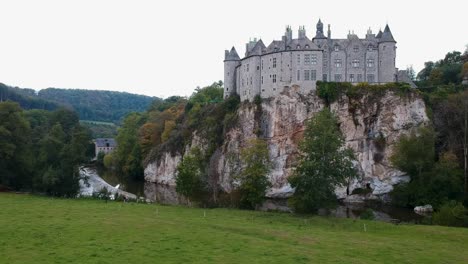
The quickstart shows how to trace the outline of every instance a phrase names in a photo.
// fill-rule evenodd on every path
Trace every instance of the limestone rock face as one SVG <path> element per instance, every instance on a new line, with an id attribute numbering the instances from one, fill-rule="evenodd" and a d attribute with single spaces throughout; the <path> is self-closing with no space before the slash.
<path id="1" fill-rule="evenodd" d="M 348 186 L 336 188 L 336 193 L 339 198 L 346 198 L 356 188 L 370 188 L 373 197 L 388 193 L 393 189 L 393 185 L 403 182 L 409 181 L 409 177 L 402 172 L 392 167 L 389 160 L 394 145 L 401 135 L 410 133 L 413 128 L 426 125 L 429 120 L 426 114 L 424 101 L 416 94 L 401 95 L 389 91 L 377 97 L 373 94 L 365 95 L 358 99 L 351 99 L 344 95 L 329 106 L 339 118 L 340 127 L 345 138 L 346 146 L 354 150 L 356 159 L 355 164 L 360 176 Z M 259 131 L 268 142 L 269 154 L 273 167 L 268 177 L 272 184 L 272 188 L 268 191 L 267 196 L 273 198 L 285 198 L 291 196 L 294 191 L 288 184 L 287 179 L 292 173 L 298 154 L 298 144 L 303 137 L 305 126 L 305 121 L 313 116 L 325 107 L 325 103 L 313 93 L 306 96 L 298 92 L 298 87 L 286 88 L 280 95 L 270 99 L 264 99 L 260 109 L 252 103 L 243 103 L 238 111 L 238 124 L 226 134 L 223 146 L 216 152 L 216 156 L 211 159 L 219 176 L 219 183 L 224 191 L 230 192 L 236 183 L 231 176 L 243 168 L 239 158 L 241 148 L 245 146 L 250 139 L 256 138 Z M 173 155 L 164 152 L 160 159 L 148 164 L 145 170 L 145 177 L 147 181 L 171 185 L 175 185 L 175 178 L 176 168 L 183 156 L 179 154 Z M 192 147 L 198 147 L 203 149 L 203 140 L 195 137 L 190 146 L 186 146 L 185 154 Z"/>

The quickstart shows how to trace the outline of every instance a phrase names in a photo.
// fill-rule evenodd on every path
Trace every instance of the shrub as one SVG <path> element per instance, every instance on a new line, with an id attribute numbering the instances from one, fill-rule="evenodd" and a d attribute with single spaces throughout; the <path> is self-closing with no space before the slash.
<path id="1" fill-rule="evenodd" d="M 468 227 L 468 209 L 463 206 L 460 202 L 452 201 L 446 203 L 440 208 L 438 212 L 434 213 L 433 218 L 433 223 L 439 225 L 447 226 Z"/>
<path id="2" fill-rule="evenodd" d="M 375 215 L 372 209 L 369 208 L 365 210 L 365 211 L 361 213 L 360 218 L 360 219 L 367 220 L 373 220 L 375 219 Z"/>

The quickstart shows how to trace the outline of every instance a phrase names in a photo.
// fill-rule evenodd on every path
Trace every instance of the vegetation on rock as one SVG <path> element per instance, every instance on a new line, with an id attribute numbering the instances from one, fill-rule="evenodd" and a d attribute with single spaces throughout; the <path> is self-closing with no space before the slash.
<path id="1" fill-rule="evenodd" d="M 334 192 L 335 186 L 344 186 L 348 184 L 350 180 L 356 177 L 357 175 L 352 162 L 353 158 L 352 150 L 348 148 L 343 148 L 344 143 L 344 139 L 338 126 L 336 118 L 332 112 L 327 108 L 317 113 L 312 119 L 307 122 L 303 141 L 300 144 L 301 156 L 293 175 L 288 180 L 291 185 L 295 190 L 293 197 L 290 199 L 290 203 L 296 212 L 315 212 L 319 209 L 332 207 L 336 202 L 336 197 Z"/>

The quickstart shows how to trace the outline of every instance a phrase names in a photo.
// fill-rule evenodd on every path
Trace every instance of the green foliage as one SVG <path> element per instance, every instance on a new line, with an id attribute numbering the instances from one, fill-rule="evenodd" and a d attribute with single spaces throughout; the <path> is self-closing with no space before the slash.
<path id="1" fill-rule="evenodd" d="M 390 158 L 393 164 L 401 170 L 406 172 L 416 180 L 423 182 L 422 173 L 431 170 L 435 161 L 434 142 L 435 138 L 434 131 L 428 128 L 420 128 L 417 134 L 413 132 L 410 136 L 402 136 L 394 148 L 394 153 Z"/>
<path id="2" fill-rule="evenodd" d="M 28 176 L 32 169 L 30 162 L 32 158 L 30 154 L 30 143 L 31 131 L 29 122 L 27 121 L 19 104 L 11 102 L 0 102 L 0 185 L 12 186 L 13 188 L 18 189 L 31 184 L 30 180 Z"/>
<path id="3" fill-rule="evenodd" d="M 434 63 L 430 61 L 425 63 L 425 67 L 418 73 L 417 77 L 419 81 L 418 84 L 421 87 L 429 87 L 441 85 L 454 84 L 460 84 L 462 80 L 462 75 L 463 63 L 461 53 L 462 52 L 454 51 L 446 54 L 445 58 L 438 61 Z"/>
<path id="4" fill-rule="evenodd" d="M 200 195 L 203 190 L 202 178 L 203 166 L 203 162 L 201 159 L 201 153 L 199 149 L 192 149 L 191 153 L 184 156 L 177 168 L 176 183 L 176 191 L 180 194 L 191 200 L 196 200 Z"/>
<path id="5" fill-rule="evenodd" d="M 327 106 L 336 101 L 342 96 L 345 95 L 351 99 L 359 99 L 365 96 L 371 97 L 375 101 L 379 100 L 382 97 L 389 91 L 391 91 L 401 96 L 408 96 L 415 92 L 407 83 L 399 83 L 375 84 L 361 83 L 354 85 L 350 83 L 344 82 L 327 82 L 317 81 L 317 93 L 318 97 L 324 100 Z"/>
<path id="6" fill-rule="evenodd" d="M 460 202 L 450 201 L 441 206 L 439 210 L 433 214 L 433 223 L 439 225 L 447 226 L 468 227 L 468 209 L 463 206 Z"/>
<path id="7" fill-rule="evenodd" d="M 102 165 L 100 166 L 104 165 L 104 161 L 105 153 L 103 152 L 99 152 L 97 155 L 97 156 L 96 160 L 97 164 Z"/>
<path id="8" fill-rule="evenodd" d="M 123 92 L 75 89 L 63 89 L 49 88 L 39 91 L 38 97 L 71 107 L 76 110 L 79 115 L 80 119 L 87 120 L 105 121 L 110 122 L 119 123 L 123 117 L 132 112 L 143 112 L 149 107 L 154 100 L 161 100 L 157 98 L 141 95 L 137 95 Z"/>
<path id="9" fill-rule="evenodd" d="M 59 109 L 53 112 L 33 110 L 24 113 L 17 103 L 3 102 L 0 106 L 0 172 L 0 184 L 8 185 L 18 190 L 22 189 L 38 191 L 57 196 L 75 197 L 79 189 L 79 176 L 78 166 L 87 160 L 86 152 L 89 141 L 89 133 L 79 125 L 77 114 L 65 109 Z"/>
<path id="10" fill-rule="evenodd" d="M 356 172 L 352 163 L 353 157 L 352 151 L 349 148 L 343 149 L 344 139 L 337 125 L 336 117 L 331 113 L 329 109 L 325 109 L 316 114 L 316 116 L 307 122 L 304 138 L 300 145 L 300 149 L 302 153 L 299 163 L 293 175 L 289 178 L 289 182 L 296 191 L 290 201 L 290 203 L 297 212 L 315 212 L 319 209 L 333 206 L 336 202 L 336 198 L 334 192 L 334 187 L 346 185 L 353 178 L 357 176 Z"/>
<path id="11" fill-rule="evenodd" d="M 240 183 L 239 187 L 241 207 L 254 209 L 264 201 L 267 188 L 271 186 L 267 176 L 271 168 L 268 151 L 268 146 L 266 141 L 259 139 L 254 139 L 249 141 L 247 146 L 241 150 L 241 161 L 245 166 L 236 178 Z"/>
<path id="12" fill-rule="evenodd" d="M 409 183 L 396 186 L 392 193 L 392 200 L 395 205 L 404 206 L 415 206 L 423 204 L 430 204 L 434 207 L 437 208 L 449 199 L 463 199 L 463 186 L 462 182 L 463 174 L 458 164 L 456 156 L 452 153 L 448 152 L 440 155 L 439 161 L 435 162 L 435 151 L 434 146 L 435 144 L 434 131 L 428 128 L 422 128 L 419 131 L 408 136 L 402 136 L 395 146 L 394 153 L 391 158 L 392 163 L 399 169 L 407 173 L 412 177 Z"/>
<path id="13" fill-rule="evenodd" d="M 141 146 L 139 143 L 138 132 L 140 128 L 146 120 L 146 115 L 138 113 L 132 113 L 125 118 L 121 127 L 118 131 L 118 136 L 116 137 L 117 145 L 117 149 L 115 152 L 114 156 L 118 170 L 129 177 L 136 179 L 142 179 L 144 174 L 143 171 L 141 151 Z"/>
<path id="14" fill-rule="evenodd" d="M 11 87 L 0 83 L 0 102 L 9 100 L 18 103 L 22 109 L 26 109 L 27 110 L 31 109 L 54 110 L 60 107 L 58 103 L 48 100 L 40 98 L 37 96 L 35 91 L 31 89 L 23 89 L 15 87 Z"/>
<path id="15" fill-rule="evenodd" d="M 374 213 L 372 209 L 369 208 L 367 209 L 363 212 L 360 215 L 360 219 L 367 220 L 374 220 L 375 218 L 375 217 Z"/>
<path id="16" fill-rule="evenodd" d="M 118 128 L 115 124 L 106 122 L 93 121 L 85 120 L 80 120 L 80 124 L 84 127 L 88 128 L 91 134 L 92 138 L 115 138 L 117 134 L 117 130 Z"/>

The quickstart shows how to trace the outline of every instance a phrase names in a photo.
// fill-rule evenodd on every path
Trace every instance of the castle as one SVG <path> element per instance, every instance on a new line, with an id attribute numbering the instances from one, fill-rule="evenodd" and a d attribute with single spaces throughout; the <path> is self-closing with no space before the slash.
<path id="1" fill-rule="evenodd" d="M 287 27 L 284 35 L 281 40 L 274 40 L 269 46 L 265 46 L 262 40 L 252 39 L 246 45 L 245 57 L 241 59 L 234 47 L 229 51 L 225 50 L 224 69 L 224 97 L 234 94 L 240 95 L 241 101 L 248 100 L 252 101 L 256 95 L 266 98 L 279 94 L 285 87 L 297 85 L 304 94 L 316 89 L 316 81 L 328 81 L 357 83 L 361 82 L 376 83 L 380 84 L 398 81 L 398 77 L 405 78 L 405 74 L 401 74 L 395 66 L 396 52 L 396 42 L 388 25 L 376 35 L 369 29 L 364 39 L 360 39 L 355 33 L 350 31 L 346 39 L 333 39 L 331 35 L 330 24 L 326 35 L 324 34 L 323 23 L 319 20 L 316 27 L 316 36 L 311 40 L 307 37 L 305 27 L 299 27 L 297 39 L 293 39 L 291 27 Z"/>

